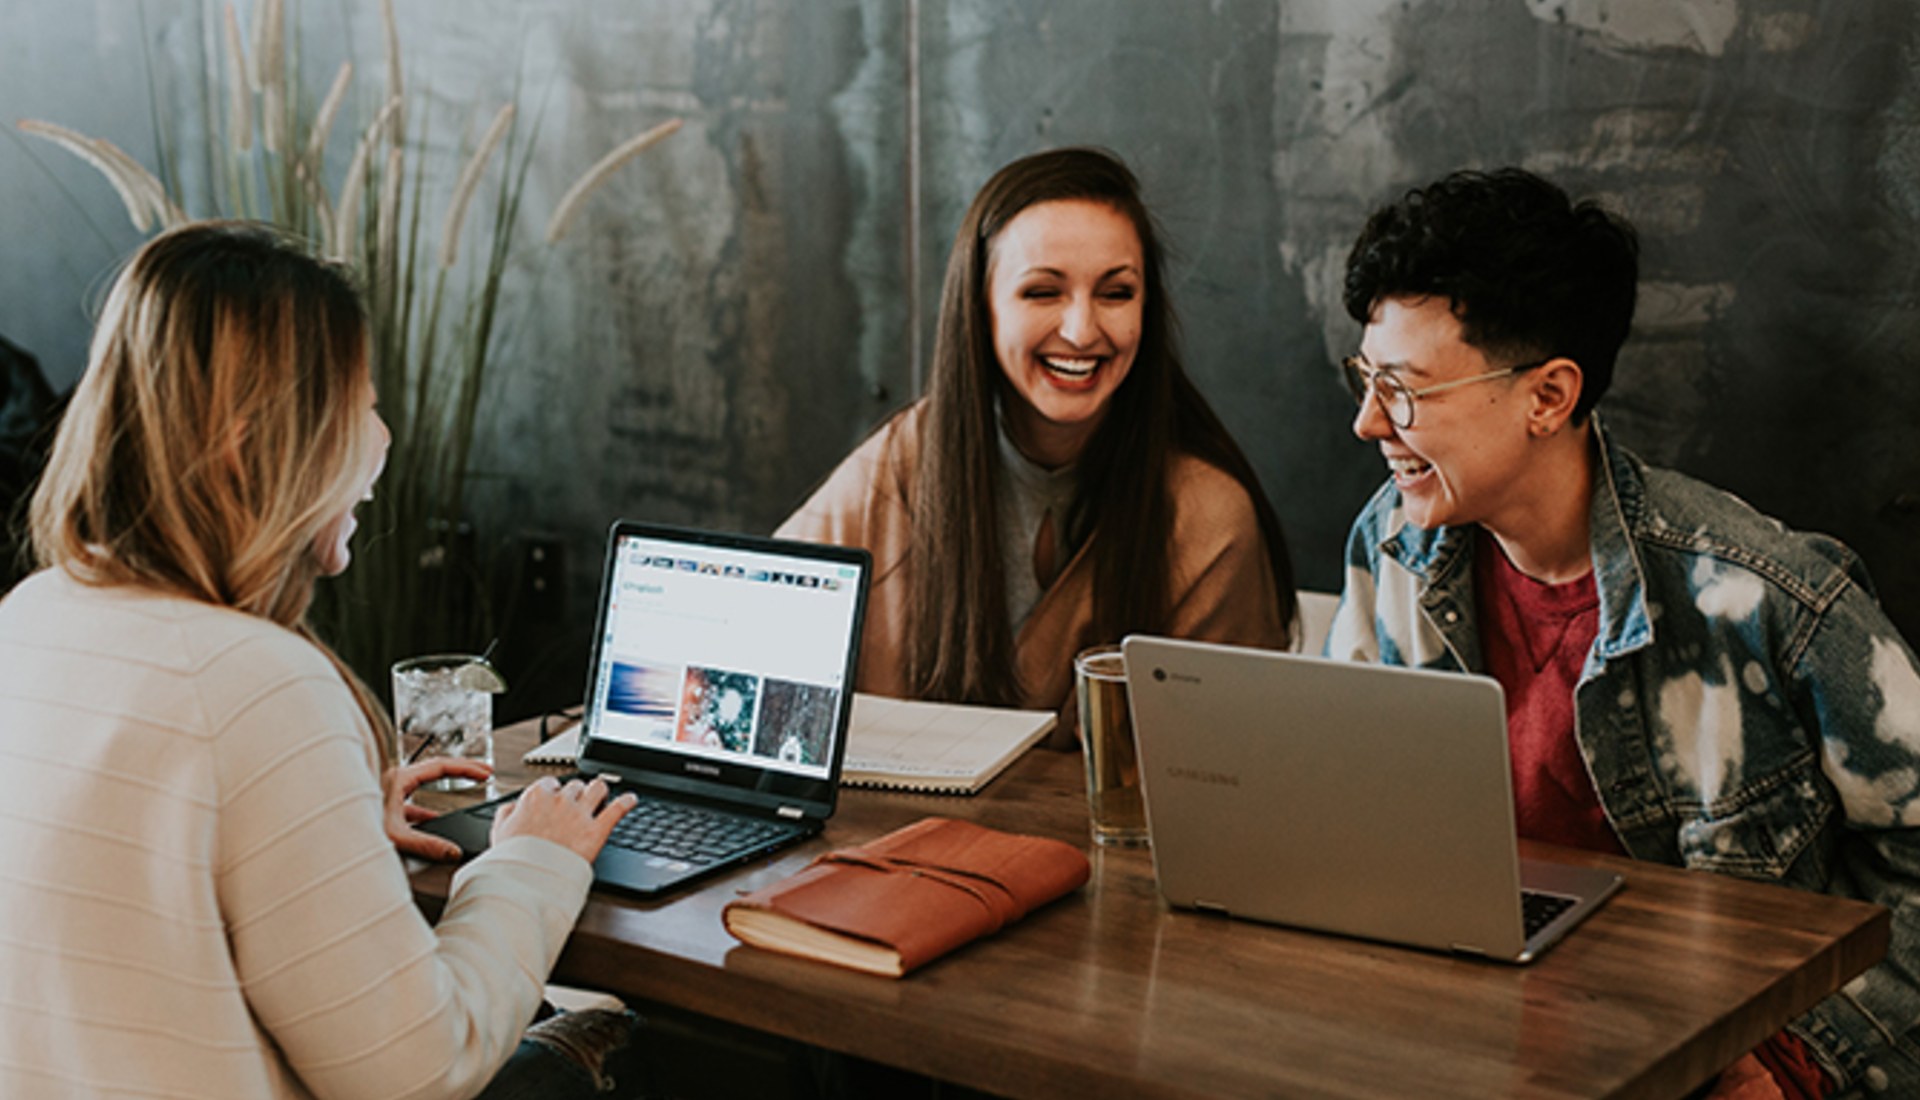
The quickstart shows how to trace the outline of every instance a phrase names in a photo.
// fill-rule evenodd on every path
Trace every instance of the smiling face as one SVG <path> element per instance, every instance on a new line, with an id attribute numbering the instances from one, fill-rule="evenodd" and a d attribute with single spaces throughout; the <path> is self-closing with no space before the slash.
<path id="1" fill-rule="evenodd" d="M 994 239 L 986 280 L 995 355 L 1012 391 L 1005 410 L 1009 435 L 1023 454 L 1044 465 L 1057 466 L 1073 460 L 1084 449 L 1133 364 L 1142 331 L 1145 278 L 1142 243 L 1129 217 L 1108 205 L 1083 199 L 1035 203 L 1011 219 Z"/>
<path id="2" fill-rule="evenodd" d="M 1411 521 L 1422 528 L 1480 523 L 1500 531 L 1532 509 L 1533 478 L 1530 412 L 1534 411 L 1536 374 L 1526 373 L 1508 378 L 1493 379 L 1417 399 L 1411 428 L 1397 428 L 1372 397 L 1360 405 L 1352 428 L 1360 439 L 1378 442 Z M 1372 368 L 1391 373 L 1413 390 L 1475 376 L 1513 364 L 1493 361 L 1463 339 L 1463 329 L 1448 300 L 1440 297 L 1389 297 L 1376 304 L 1364 334 L 1360 354 Z"/>
<path id="3" fill-rule="evenodd" d="M 313 553 L 323 576 L 336 576 L 345 571 L 351 560 L 350 540 L 358 526 L 355 511 L 361 502 L 371 498 L 374 484 L 384 466 L 391 439 L 390 431 L 376 409 L 377 392 L 369 379 L 363 386 L 359 416 L 365 420 L 360 430 L 373 442 L 364 459 L 361 491 L 353 502 L 323 528 L 314 541 Z"/>

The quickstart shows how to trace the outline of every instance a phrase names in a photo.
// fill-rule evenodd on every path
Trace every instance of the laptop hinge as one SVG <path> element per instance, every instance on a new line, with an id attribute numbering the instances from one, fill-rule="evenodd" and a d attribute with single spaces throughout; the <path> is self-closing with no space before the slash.
<path id="1" fill-rule="evenodd" d="M 805 814 L 801 808 L 793 806 L 779 806 L 776 811 L 778 816 L 784 819 L 795 820 L 801 819 Z"/>

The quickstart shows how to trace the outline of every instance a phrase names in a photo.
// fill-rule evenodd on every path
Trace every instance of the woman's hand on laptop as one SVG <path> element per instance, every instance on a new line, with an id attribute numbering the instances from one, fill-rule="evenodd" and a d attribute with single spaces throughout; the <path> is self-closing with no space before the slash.
<path id="1" fill-rule="evenodd" d="M 596 858 L 617 822 L 639 802 L 637 796 L 629 792 L 607 801 L 607 784 L 598 778 L 586 783 L 577 779 L 562 784 L 554 777 L 545 777 L 526 788 L 516 800 L 503 805 L 492 826 L 491 842 L 496 845 L 513 836 L 524 835 L 538 836 L 566 846 L 590 862 Z"/>
<path id="2" fill-rule="evenodd" d="M 426 782 L 449 776 L 484 782 L 492 775 L 492 768 L 483 761 L 448 757 L 435 757 L 415 763 L 395 766 L 387 771 L 385 778 L 385 830 L 391 841 L 402 854 L 433 860 L 450 861 L 459 859 L 462 852 L 453 841 L 423 833 L 414 828 L 414 823 L 438 817 L 437 812 L 410 802 L 411 795 Z"/>

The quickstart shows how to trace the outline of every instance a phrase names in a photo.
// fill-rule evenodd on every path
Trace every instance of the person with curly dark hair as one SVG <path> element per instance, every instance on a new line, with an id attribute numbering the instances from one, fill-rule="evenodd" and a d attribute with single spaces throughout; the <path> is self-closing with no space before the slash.
<path id="1" fill-rule="evenodd" d="M 1330 656 L 1491 675 L 1505 688 L 1516 819 L 1521 836 L 1879 902 L 1894 912 L 1888 958 L 1729 1068 L 1712 1087 L 1715 1098 L 1920 1093 L 1920 982 L 1920 663 L 1879 606 L 1862 562 L 1833 538 L 1792 531 L 1724 492 L 1678 473 L 1649 467 L 1607 433 L 1597 412 L 1633 318 L 1639 262 L 1638 239 L 1627 221 L 1526 171 L 1458 172 L 1388 204 L 1372 215 L 1348 257 L 1343 304 L 1362 328 L 1360 348 L 1341 367 L 1358 406 L 1354 434 L 1377 445 L 1391 475 L 1354 522 L 1347 547 L 1347 581 L 1325 650 Z"/>

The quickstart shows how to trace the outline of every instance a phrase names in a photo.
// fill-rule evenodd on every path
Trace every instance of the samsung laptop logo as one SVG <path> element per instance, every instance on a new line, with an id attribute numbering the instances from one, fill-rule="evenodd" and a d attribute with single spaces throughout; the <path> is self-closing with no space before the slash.
<path id="1" fill-rule="evenodd" d="M 706 776 L 717 777 L 721 776 L 721 770 L 717 765 L 693 762 L 685 762 L 684 767 L 687 772 Z"/>
<path id="2" fill-rule="evenodd" d="M 1240 787 L 1240 779 L 1238 775 L 1176 765 L 1167 768 L 1167 773 L 1171 778 L 1182 779 L 1218 786 Z"/>

